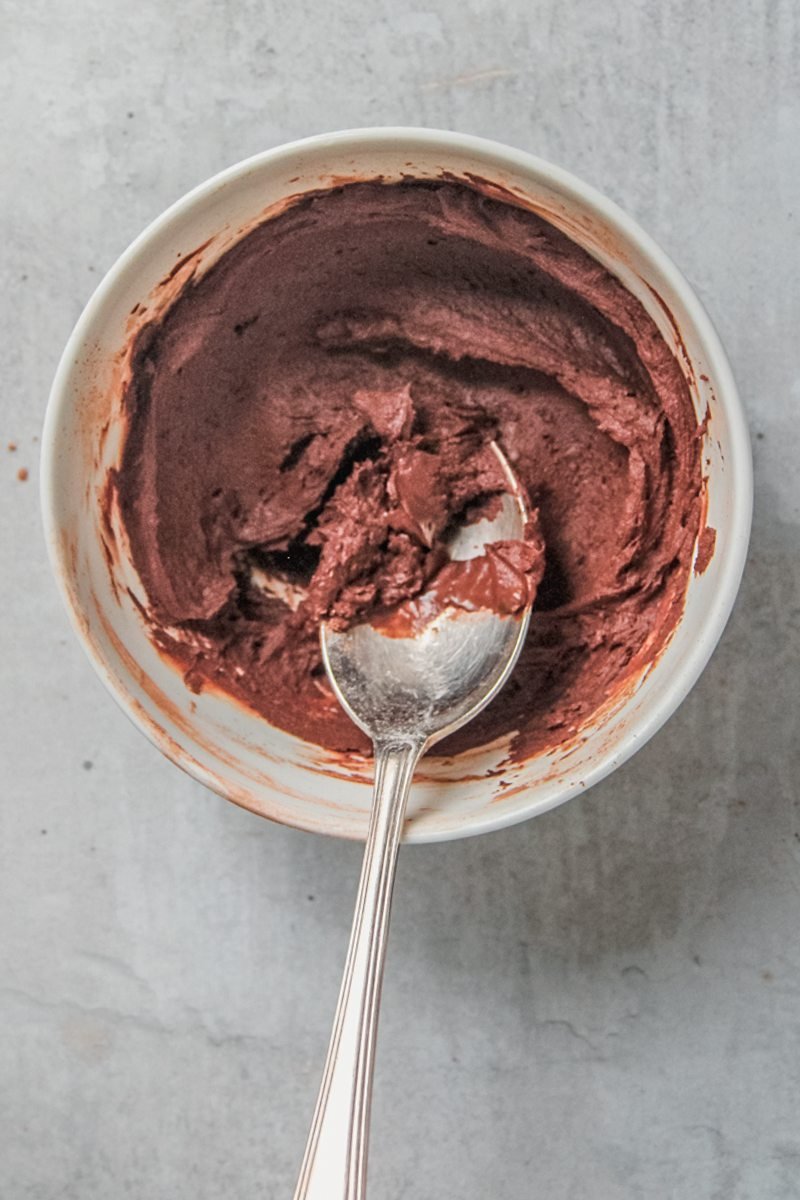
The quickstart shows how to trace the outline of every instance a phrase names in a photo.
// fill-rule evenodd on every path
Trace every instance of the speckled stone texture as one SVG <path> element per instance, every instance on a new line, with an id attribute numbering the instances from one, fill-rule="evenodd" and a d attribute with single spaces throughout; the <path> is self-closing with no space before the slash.
<path id="1" fill-rule="evenodd" d="M 469 842 L 410 849 L 402 856 L 379 1049 L 370 1196 L 386 1199 L 531 1200 L 787 1200 L 800 1196 L 800 475 L 800 261 L 800 13 L 791 0 L 532 2 L 348 3 L 77 0 L 71 5 L 5 1 L 0 6 L 2 161 L 0 520 L 3 602 L 0 732 L 5 777 L 0 817 L 0 1189 L 3 1200 L 111 1200 L 128 1195 L 187 1200 L 291 1195 L 314 1099 L 339 980 L 361 850 L 270 825 L 216 798 L 169 766 L 113 706 L 69 630 L 45 560 L 38 510 L 37 440 L 56 359 L 94 284 L 141 227 L 193 184 L 246 155 L 302 134 L 363 124 L 426 124 L 493 136 L 565 165 L 621 202 L 678 261 L 709 308 L 731 356 L 755 436 L 756 508 L 752 550 L 740 600 L 718 653 L 682 709 L 635 760 L 582 798 L 527 825 Z"/>

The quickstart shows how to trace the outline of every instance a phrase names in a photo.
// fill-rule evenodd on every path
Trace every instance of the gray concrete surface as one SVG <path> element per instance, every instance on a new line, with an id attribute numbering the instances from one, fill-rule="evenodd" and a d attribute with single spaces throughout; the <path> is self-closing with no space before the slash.
<path id="1" fill-rule="evenodd" d="M 306 1132 L 339 978 L 360 850 L 269 825 L 208 794 L 165 762 L 109 701 L 68 629 L 43 553 L 37 502 L 37 442 L 49 384 L 63 343 L 96 281 L 144 224 L 189 187 L 236 159 L 303 133 L 362 124 L 428 124 L 495 136 L 571 168 L 624 204 L 679 262 L 707 304 L 730 351 L 754 432 L 757 498 L 752 551 L 738 608 L 713 662 L 681 711 L 637 758 L 592 793 L 528 825 L 470 842 L 409 850 L 401 865 L 377 1074 L 371 1196 L 385 1200 L 663 1200 L 780 1200 L 800 1196 L 800 850 L 798 686 L 800 659 L 800 240 L 800 16 L 793 0 L 608 0 L 604 4 L 473 0 L 237 3 L 1 0 L 2 171 L 0 508 L 2 601 L 0 872 L 0 1197 L 4 1200 L 111 1200 L 130 1195 L 180 1200 L 290 1196 Z"/>

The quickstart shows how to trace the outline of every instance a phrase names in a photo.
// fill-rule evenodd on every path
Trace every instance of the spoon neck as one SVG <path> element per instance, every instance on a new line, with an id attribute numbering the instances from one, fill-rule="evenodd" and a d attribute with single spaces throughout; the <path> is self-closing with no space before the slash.
<path id="1" fill-rule="evenodd" d="M 380 759 L 385 758 L 399 761 L 407 758 L 411 759 L 413 765 L 419 758 L 426 747 L 427 739 L 418 734 L 405 734 L 391 733 L 374 737 L 374 749 L 376 764 Z M 375 791 L 377 795 L 377 778 L 376 780 Z"/>

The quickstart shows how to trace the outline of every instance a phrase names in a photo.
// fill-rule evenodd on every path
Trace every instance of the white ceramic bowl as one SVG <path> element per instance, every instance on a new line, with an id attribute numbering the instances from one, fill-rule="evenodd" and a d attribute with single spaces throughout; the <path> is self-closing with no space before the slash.
<path id="1" fill-rule="evenodd" d="M 702 454 L 707 483 L 707 521 L 717 529 L 716 550 L 705 573 L 691 576 L 683 618 L 659 659 L 586 726 L 572 745 L 499 769 L 505 755 L 502 743 L 452 759 L 425 759 L 411 798 L 406 836 L 411 841 L 446 839 L 495 829 L 541 813 L 600 780 L 637 750 L 675 710 L 701 673 L 724 627 L 738 589 L 748 543 L 752 500 L 751 455 L 746 425 L 728 362 L 709 319 L 682 275 L 648 236 L 613 203 L 569 174 L 533 156 L 489 141 L 453 133 L 409 128 L 379 128 L 322 135 L 273 149 L 228 169 L 188 194 L 149 226 L 113 266 L 88 303 L 64 351 L 50 397 L 42 449 L 42 505 L 51 560 L 74 625 L 98 673 L 130 717 L 174 762 L 226 797 L 268 817 L 309 830 L 352 837 L 365 835 L 370 794 L 370 764 L 337 756 L 294 739 L 218 693 L 191 694 L 178 671 L 156 651 L 126 587 L 141 595 L 141 586 L 126 558 L 124 531 L 114 522 L 122 561 L 110 567 L 105 553 L 102 498 L 109 468 L 117 462 L 121 446 L 120 400 L 131 333 L 143 320 L 164 309 L 192 271 L 204 271 L 237 237 L 299 193 L 357 178 L 475 174 L 510 191 L 581 244 L 616 275 L 651 314 L 684 369 L 698 415 L 711 414 Z"/>

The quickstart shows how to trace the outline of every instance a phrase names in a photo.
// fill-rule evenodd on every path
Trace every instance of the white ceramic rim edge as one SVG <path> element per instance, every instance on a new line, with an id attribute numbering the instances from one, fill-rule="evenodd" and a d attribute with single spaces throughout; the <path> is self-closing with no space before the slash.
<path id="1" fill-rule="evenodd" d="M 84 333 L 102 306 L 118 275 L 136 258 L 153 236 L 214 190 L 264 163 L 293 155 L 305 148 L 334 148 L 357 141 L 364 148 L 391 140 L 490 156 L 499 163 L 548 178 L 560 189 L 597 213 L 650 260 L 683 304 L 707 352 L 712 373 L 724 398 L 735 482 L 730 520 L 731 542 L 714 599 L 707 610 L 702 636 L 667 681 L 658 700 L 616 749 L 599 756 L 595 765 L 585 773 L 580 795 L 624 763 L 656 733 L 685 699 L 707 664 L 729 619 L 738 591 L 748 551 L 753 501 L 752 457 L 747 422 L 728 359 L 712 321 L 690 285 L 669 256 L 619 205 L 569 172 L 541 158 L 487 138 L 424 127 L 380 126 L 330 132 L 292 141 L 257 154 L 227 168 L 190 190 L 149 223 L 110 267 L 85 306 L 62 353 L 49 394 L 42 437 L 40 499 L 48 558 L 73 628 L 100 679 L 128 717 L 161 751 L 165 752 L 147 722 L 137 714 L 123 685 L 112 675 L 83 630 L 63 575 L 54 488 L 55 431 L 67 394 L 65 384 L 73 360 L 84 343 Z M 524 809 L 488 816 L 461 830 L 410 833 L 406 840 L 419 843 L 451 840 L 491 832 L 523 822 L 566 802 L 570 795 L 556 795 Z M 200 782 L 218 792 L 217 787 L 194 761 L 179 762 L 169 753 L 170 760 Z M 293 828 L 306 829 L 287 821 Z"/>

